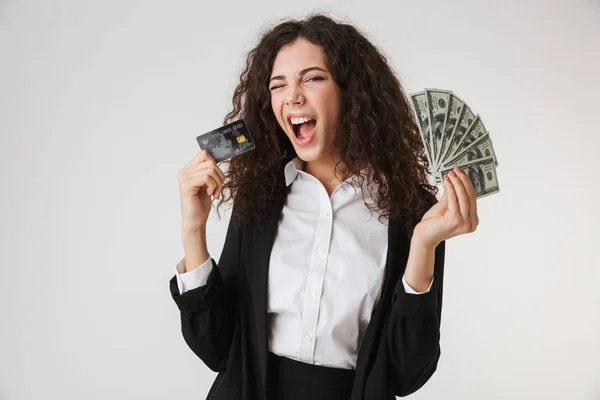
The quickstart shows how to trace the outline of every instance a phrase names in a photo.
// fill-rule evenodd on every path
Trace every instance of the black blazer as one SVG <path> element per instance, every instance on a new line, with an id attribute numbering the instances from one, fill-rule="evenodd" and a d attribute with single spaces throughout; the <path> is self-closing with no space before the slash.
<path id="1" fill-rule="evenodd" d="M 268 398 L 266 382 L 268 347 L 267 306 L 267 282 L 270 255 L 286 192 L 273 201 L 267 216 L 259 221 L 253 220 L 238 228 L 235 215 L 231 217 L 222 253 L 218 264 L 212 259 L 213 269 L 205 285 L 179 295 L 175 275 L 169 282 L 171 294 L 180 311 L 182 334 L 189 347 L 212 370 L 218 373 L 206 400 L 256 400 Z M 397 219 L 390 219 L 386 267 L 380 299 L 374 308 L 358 354 L 351 400 L 392 400 L 397 396 L 407 396 L 422 387 L 434 373 L 441 353 L 439 344 L 442 298 L 445 240 L 435 248 L 434 282 L 429 293 L 418 295 L 406 293 L 401 281 L 408 258 L 410 240 Z"/>

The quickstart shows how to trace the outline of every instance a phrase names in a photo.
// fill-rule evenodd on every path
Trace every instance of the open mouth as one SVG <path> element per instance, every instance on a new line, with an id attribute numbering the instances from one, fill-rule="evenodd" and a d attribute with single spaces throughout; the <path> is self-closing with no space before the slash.
<path id="1" fill-rule="evenodd" d="M 293 124 L 290 118 L 288 121 L 293 133 L 294 133 L 295 137 L 301 141 L 305 140 L 311 137 L 315 133 L 317 121 L 313 119 L 309 119 L 308 121 L 301 121 Z"/>

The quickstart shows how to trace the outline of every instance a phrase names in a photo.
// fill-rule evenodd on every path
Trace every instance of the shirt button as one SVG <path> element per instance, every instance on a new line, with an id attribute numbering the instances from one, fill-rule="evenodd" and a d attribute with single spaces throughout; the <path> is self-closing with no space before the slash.
<path id="1" fill-rule="evenodd" d="M 321 255 L 325 255 L 325 250 L 323 249 L 319 249 L 319 254 Z"/>
<path id="2" fill-rule="evenodd" d="M 311 292 L 311 293 L 314 297 L 317 293 L 316 289 L 312 289 Z"/>
<path id="3" fill-rule="evenodd" d="M 306 338 L 307 341 L 311 342 L 313 338 L 311 337 L 313 336 L 307 335 Z"/>

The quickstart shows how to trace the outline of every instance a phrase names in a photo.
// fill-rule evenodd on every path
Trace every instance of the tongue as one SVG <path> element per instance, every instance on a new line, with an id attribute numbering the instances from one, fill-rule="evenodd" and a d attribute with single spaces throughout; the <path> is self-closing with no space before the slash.
<path id="1" fill-rule="evenodd" d="M 300 135 L 300 138 L 303 139 L 311 135 L 316 125 L 316 121 L 310 121 L 300 125 L 299 131 Z"/>

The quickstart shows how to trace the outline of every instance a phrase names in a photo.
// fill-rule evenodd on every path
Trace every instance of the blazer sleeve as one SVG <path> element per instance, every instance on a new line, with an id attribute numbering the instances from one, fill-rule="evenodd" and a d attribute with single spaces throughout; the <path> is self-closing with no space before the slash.
<path id="1" fill-rule="evenodd" d="M 170 290 L 172 297 L 180 311 L 181 323 L 181 330 L 185 341 L 190 348 L 211 370 L 218 372 L 225 369 L 231 344 L 238 311 L 237 306 L 238 292 L 236 284 L 237 275 L 240 259 L 240 252 L 242 235 L 234 214 L 232 214 L 229 224 L 223 249 L 218 264 L 211 258 L 213 268 L 206 284 L 180 294 L 175 275 L 169 282 Z"/>
<path id="2" fill-rule="evenodd" d="M 419 389 L 428 381 L 435 371 L 441 354 L 440 343 L 440 330 L 442 303 L 444 263 L 445 251 L 445 240 L 438 244 L 435 250 L 433 286 L 429 292 L 417 296 L 405 292 L 402 282 L 397 282 L 393 295 L 387 330 L 389 353 L 389 382 L 395 395 L 402 397 L 410 395 Z"/>

